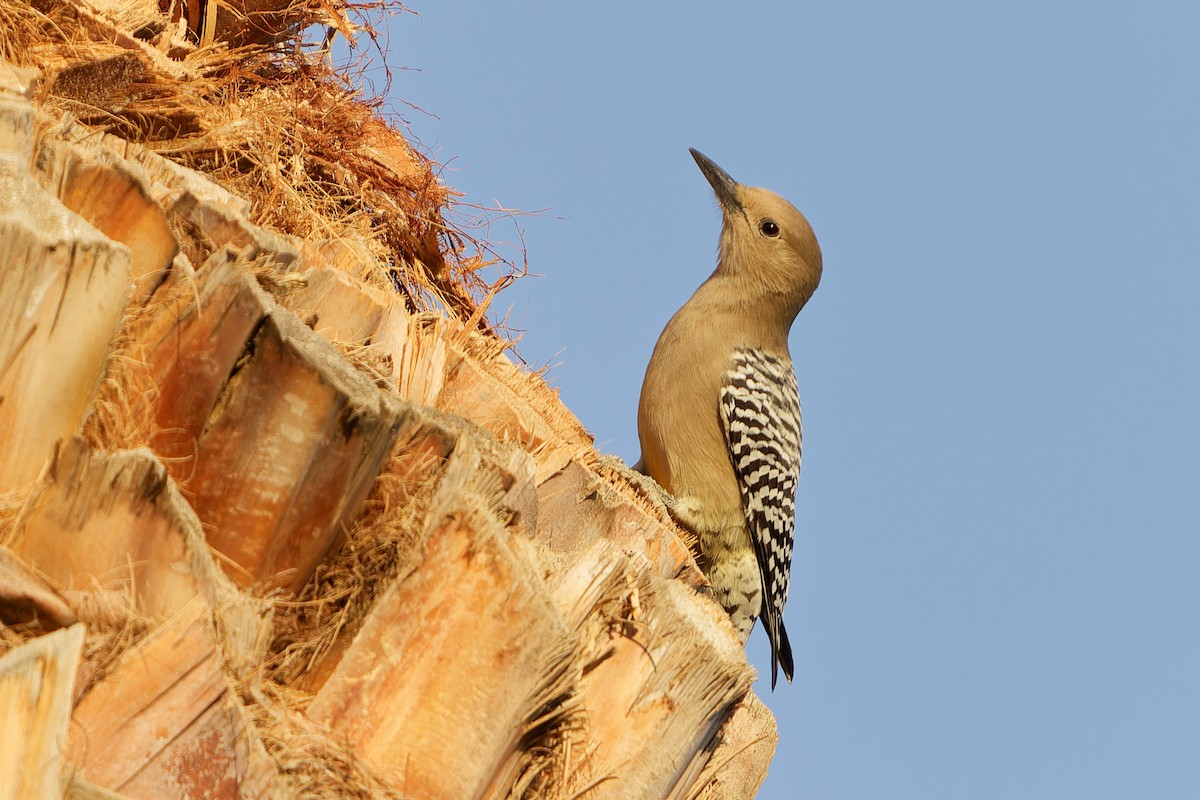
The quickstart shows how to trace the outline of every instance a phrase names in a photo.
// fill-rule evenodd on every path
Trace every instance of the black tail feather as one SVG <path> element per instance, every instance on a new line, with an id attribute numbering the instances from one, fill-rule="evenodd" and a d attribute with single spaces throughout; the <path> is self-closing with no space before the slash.
<path id="1" fill-rule="evenodd" d="M 794 667 L 792 651 L 781 615 L 777 616 L 769 613 L 762 618 L 771 646 L 771 688 L 773 692 L 776 686 L 779 668 L 781 667 L 788 684 L 792 682 L 794 674 Z"/>

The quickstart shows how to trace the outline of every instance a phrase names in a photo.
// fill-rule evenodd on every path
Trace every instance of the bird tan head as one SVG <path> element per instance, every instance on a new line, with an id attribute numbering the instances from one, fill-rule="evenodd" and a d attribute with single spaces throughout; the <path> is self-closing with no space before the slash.
<path id="1" fill-rule="evenodd" d="M 781 303 L 783 313 L 795 316 L 818 287 L 822 271 L 822 255 L 814 233 L 806 218 L 788 201 L 770 190 L 740 184 L 710 159 L 695 149 L 689 150 L 713 189 L 723 213 L 723 223 L 719 249 L 720 257 L 717 273 L 757 287 L 763 299 L 775 299 Z"/>

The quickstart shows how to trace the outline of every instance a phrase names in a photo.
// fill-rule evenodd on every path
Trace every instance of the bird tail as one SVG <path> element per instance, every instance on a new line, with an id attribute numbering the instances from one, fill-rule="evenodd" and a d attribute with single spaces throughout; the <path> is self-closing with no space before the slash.
<path id="1" fill-rule="evenodd" d="M 769 612 L 763 616 L 763 623 L 769 639 L 771 648 L 771 687 L 773 692 L 776 686 L 779 668 L 782 668 L 783 673 L 788 682 L 792 683 L 794 672 L 793 655 L 781 614 L 777 612 Z"/>

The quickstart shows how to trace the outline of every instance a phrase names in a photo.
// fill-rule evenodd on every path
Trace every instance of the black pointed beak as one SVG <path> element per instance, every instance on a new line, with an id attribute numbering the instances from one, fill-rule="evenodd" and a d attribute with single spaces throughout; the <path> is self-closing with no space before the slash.
<path id="1" fill-rule="evenodd" d="M 738 213 L 745 214 L 742 204 L 738 198 L 736 190 L 739 185 L 727 172 L 706 156 L 693 148 L 688 148 L 691 154 L 713 189 L 720 205 L 727 214 Z"/>

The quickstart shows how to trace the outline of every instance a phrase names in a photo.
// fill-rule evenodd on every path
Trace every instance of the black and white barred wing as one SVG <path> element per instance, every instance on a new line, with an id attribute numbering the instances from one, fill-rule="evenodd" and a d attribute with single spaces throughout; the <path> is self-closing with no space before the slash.
<path id="1" fill-rule="evenodd" d="M 721 391 L 720 407 L 722 422 L 739 486 L 748 529 L 755 548 L 763 587 L 763 603 L 761 617 L 772 646 L 772 683 L 774 687 L 777 661 L 790 681 L 792 676 L 792 655 L 781 617 L 787 597 L 793 541 L 796 490 L 801 458 L 801 419 L 798 389 L 791 363 L 755 349 L 739 349 L 735 354 Z"/>

